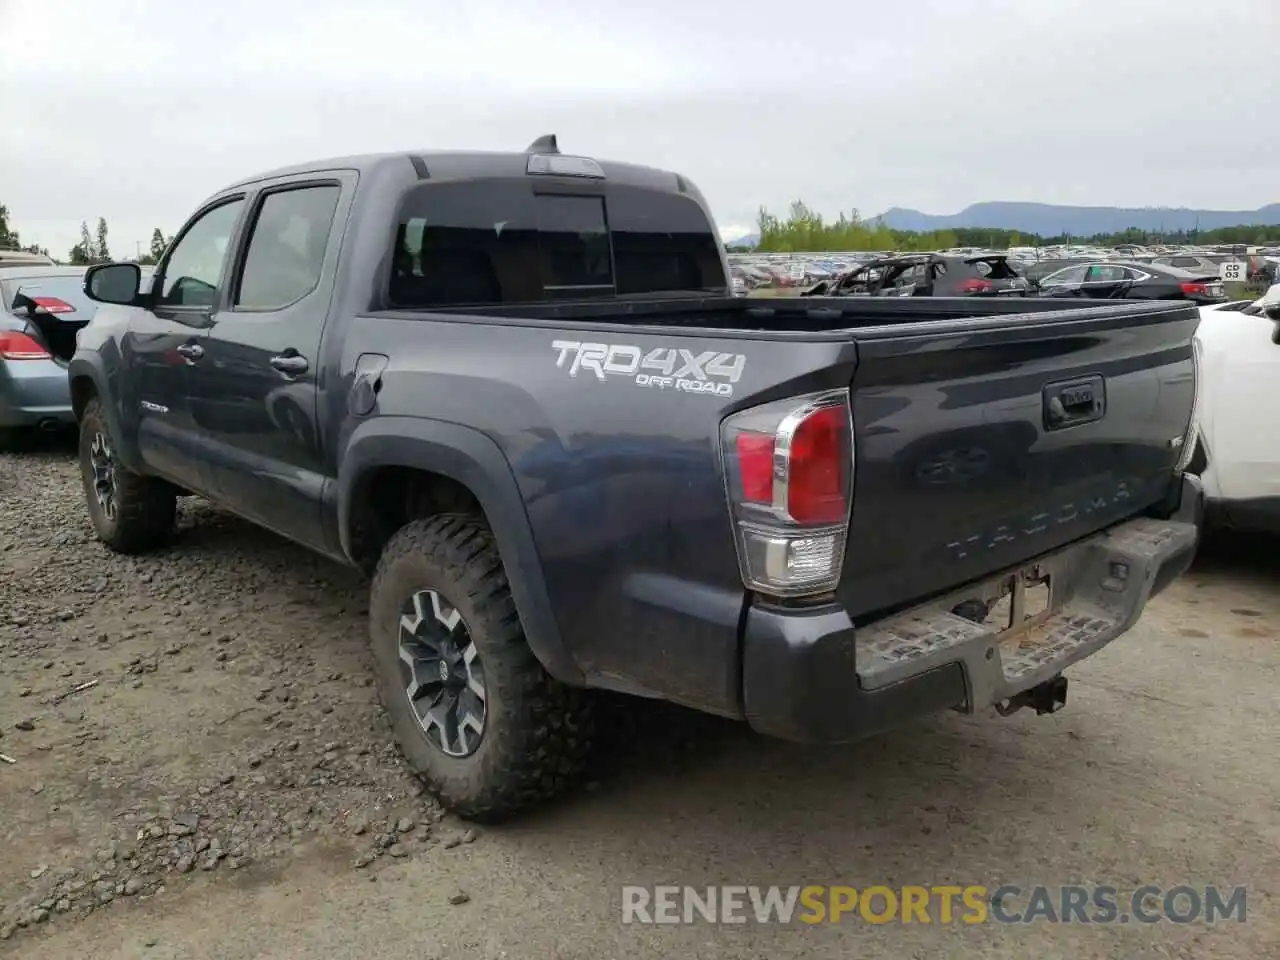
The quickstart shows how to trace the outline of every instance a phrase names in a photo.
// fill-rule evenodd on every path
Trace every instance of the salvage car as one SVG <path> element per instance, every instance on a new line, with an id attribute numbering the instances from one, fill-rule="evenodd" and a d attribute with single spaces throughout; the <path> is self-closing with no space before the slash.
<path id="1" fill-rule="evenodd" d="M 1227 302 L 1223 284 L 1215 271 L 1188 272 L 1175 267 L 1146 263 L 1107 261 L 1079 263 L 1051 273 L 1039 280 L 1036 285 L 1039 296 L 1089 299 L 1187 300 L 1197 304 L 1213 304 Z"/>
<path id="2" fill-rule="evenodd" d="M 1280 533 L 1280 405 L 1275 401 L 1280 377 L 1280 283 L 1254 302 L 1202 308 L 1196 336 L 1203 349 L 1203 398 L 1198 418 L 1197 447 L 1189 468 L 1201 474 L 1207 502 L 1206 520 L 1210 525 Z"/>
<path id="3" fill-rule="evenodd" d="M 882 296 L 893 297 L 916 296 L 945 297 L 966 296 L 1026 296 L 1029 288 L 1027 280 L 1019 274 L 1006 255 L 959 256 L 936 254 L 897 256 L 873 261 L 859 266 L 829 281 L 821 282 L 804 292 L 803 296 Z"/>
<path id="4" fill-rule="evenodd" d="M 98 539 L 122 554 L 157 548 L 173 533 L 176 498 L 193 494 L 370 575 L 369 633 L 378 690 L 406 760 L 448 807 L 465 816 L 496 821 L 560 791 L 585 764 L 598 690 L 677 702 L 791 741 L 844 743 L 939 710 L 1052 713 L 1066 704 L 1066 669 L 1120 637 L 1194 557 L 1202 498 L 1198 479 L 1184 471 L 1196 393 L 1195 306 L 1173 303 L 1085 305 L 1024 297 L 751 299 L 731 296 L 728 263 L 702 194 L 685 176 L 561 152 L 551 135 L 521 151 L 392 153 L 302 164 L 233 183 L 201 204 L 165 252 L 149 291 L 132 263 L 92 266 L 84 285 L 101 306 L 70 361 L 87 514 Z"/>
<path id="5" fill-rule="evenodd" d="M 19 445 L 28 432 L 72 427 L 75 423 L 68 384 L 67 362 L 74 350 L 76 333 L 89 322 L 98 306 L 83 291 L 84 268 L 51 266 L 12 262 L 0 267 L 0 451 Z"/>

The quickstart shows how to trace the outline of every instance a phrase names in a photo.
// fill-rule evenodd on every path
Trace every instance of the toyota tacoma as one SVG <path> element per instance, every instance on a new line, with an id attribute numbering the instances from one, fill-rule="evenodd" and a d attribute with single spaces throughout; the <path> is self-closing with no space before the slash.
<path id="1" fill-rule="evenodd" d="M 1185 302 L 1081 304 L 1024 298 L 734 298 L 724 249 L 700 191 L 678 173 L 563 154 L 550 136 L 520 152 L 405 152 L 304 164 L 244 180 L 216 193 L 189 218 L 144 287 L 134 264 L 98 264 L 85 273 L 85 293 L 103 306 L 80 335 L 68 368 L 88 513 L 98 537 L 115 552 L 140 552 L 164 543 L 174 529 L 176 498 L 193 494 L 371 576 L 369 629 L 379 691 L 406 759 L 447 806 L 470 818 L 497 820 L 559 791 L 580 768 L 591 742 L 597 690 L 674 701 L 791 741 L 846 742 L 939 710 L 1053 712 L 1066 701 L 1064 670 L 1128 631 L 1148 601 L 1191 563 L 1203 494 L 1185 469 L 1197 395 L 1196 306 Z"/>

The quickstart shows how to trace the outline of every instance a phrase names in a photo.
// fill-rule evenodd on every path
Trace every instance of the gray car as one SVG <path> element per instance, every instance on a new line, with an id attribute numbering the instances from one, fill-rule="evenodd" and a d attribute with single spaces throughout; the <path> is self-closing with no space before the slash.
<path id="1" fill-rule="evenodd" d="M 74 424 L 66 366 L 75 349 L 76 335 L 91 320 L 98 306 L 83 294 L 84 268 L 6 263 L 0 270 L 0 451 L 16 442 L 24 432 L 37 429 L 56 429 Z"/>

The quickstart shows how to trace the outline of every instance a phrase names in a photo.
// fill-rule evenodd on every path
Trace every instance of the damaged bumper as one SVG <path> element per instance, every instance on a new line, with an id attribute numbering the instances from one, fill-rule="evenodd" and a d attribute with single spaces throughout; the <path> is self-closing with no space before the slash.
<path id="1" fill-rule="evenodd" d="M 1198 478 L 1186 476 L 1169 519 L 1135 518 L 1030 563 L 864 627 L 855 628 L 843 610 L 834 606 L 803 612 L 755 607 L 748 614 L 743 654 L 743 699 L 748 722 L 762 733 L 798 741 L 841 742 L 893 727 L 914 717 L 952 707 L 970 712 L 1027 701 L 1026 692 L 1054 682 L 1062 670 L 1087 657 L 1127 631 L 1138 619 L 1147 602 L 1191 566 L 1197 545 L 1203 498 Z"/>

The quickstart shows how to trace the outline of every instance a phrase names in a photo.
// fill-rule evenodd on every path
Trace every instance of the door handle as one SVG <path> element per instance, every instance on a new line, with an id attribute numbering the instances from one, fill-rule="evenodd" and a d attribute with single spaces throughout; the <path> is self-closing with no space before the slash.
<path id="1" fill-rule="evenodd" d="M 203 348 L 197 344 L 182 344 L 174 348 L 176 352 L 190 361 L 194 361 L 200 359 L 204 354 Z"/>
<path id="2" fill-rule="evenodd" d="M 269 362 L 271 366 L 277 370 L 290 376 L 297 376 L 307 371 L 309 365 L 307 359 L 300 355 L 292 353 L 272 357 Z"/>

